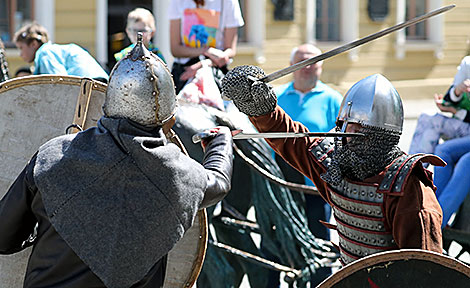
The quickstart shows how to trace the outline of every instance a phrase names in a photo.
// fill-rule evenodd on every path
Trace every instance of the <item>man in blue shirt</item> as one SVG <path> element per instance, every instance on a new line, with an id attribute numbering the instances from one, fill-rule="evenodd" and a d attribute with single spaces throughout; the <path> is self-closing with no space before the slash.
<path id="1" fill-rule="evenodd" d="M 30 63 L 34 62 L 34 75 L 45 74 L 70 75 L 81 77 L 87 77 L 104 82 L 108 82 L 108 75 L 99 64 L 87 51 L 75 44 L 60 45 L 49 42 L 48 32 L 44 27 L 36 23 L 32 23 L 23 27 L 15 33 L 14 42 L 20 51 L 20 55 L 23 60 Z"/>
<path id="2" fill-rule="evenodd" d="M 293 73 L 293 81 L 279 87 L 275 91 L 278 98 L 278 104 L 293 120 L 301 122 L 312 132 L 327 132 L 334 128 L 336 119 L 342 100 L 342 95 L 319 80 L 322 72 L 322 61 L 311 65 L 307 66 Z M 310 195 L 305 194 L 306 204 L 306 211 L 310 229 L 316 238 L 329 239 L 328 229 L 322 225 L 319 221 L 328 221 L 330 214 L 330 208 L 320 196 Z M 320 50 L 312 44 L 304 44 L 297 47 L 292 50 L 290 63 L 291 65 L 321 54 Z M 276 154 L 276 158 L 285 176 L 286 180 L 307 185 L 314 186 L 310 180 L 292 168 L 279 157 Z M 330 269 L 319 269 L 316 274 L 312 278 L 311 286 L 318 284 L 330 273 Z"/>

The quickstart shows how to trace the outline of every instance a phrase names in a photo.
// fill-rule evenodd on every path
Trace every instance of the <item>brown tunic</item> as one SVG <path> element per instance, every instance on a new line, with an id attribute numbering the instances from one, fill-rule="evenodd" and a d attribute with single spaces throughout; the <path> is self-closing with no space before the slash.
<path id="1" fill-rule="evenodd" d="M 434 193 L 435 188 L 432 183 L 431 172 L 424 169 L 421 165 L 417 165 L 411 173 L 405 184 L 404 191 L 401 196 L 384 194 L 383 208 L 385 216 L 385 223 L 392 231 L 393 238 L 398 248 L 422 249 L 442 253 L 442 235 L 441 231 L 442 211 Z M 306 138 L 266 139 L 270 146 L 291 165 L 313 181 L 323 198 L 331 205 L 331 201 L 328 191 L 328 184 L 319 177 L 326 172 L 324 166 L 315 161 L 315 158 L 310 151 L 317 138 Z M 260 132 L 308 132 L 307 128 L 300 123 L 292 120 L 278 105 L 272 113 L 256 117 L 250 117 L 251 121 Z M 384 171 L 375 176 L 365 179 L 364 183 L 381 183 L 384 177 Z M 445 164 L 436 157 L 430 160 L 431 164 L 441 166 Z"/>

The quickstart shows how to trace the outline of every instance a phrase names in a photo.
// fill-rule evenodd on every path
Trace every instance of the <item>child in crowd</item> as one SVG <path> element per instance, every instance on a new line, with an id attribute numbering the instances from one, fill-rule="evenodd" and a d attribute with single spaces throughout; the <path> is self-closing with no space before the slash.
<path id="1" fill-rule="evenodd" d="M 147 49 L 155 54 L 159 57 L 165 62 L 165 60 L 161 52 L 151 41 L 155 33 L 156 28 L 155 25 L 155 19 L 153 15 L 149 10 L 142 8 L 137 8 L 129 12 L 127 19 L 126 33 L 132 44 L 114 55 L 117 62 L 124 57 L 127 53 L 131 51 L 137 41 L 137 33 L 139 32 L 143 33 L 143 43 Z"/>

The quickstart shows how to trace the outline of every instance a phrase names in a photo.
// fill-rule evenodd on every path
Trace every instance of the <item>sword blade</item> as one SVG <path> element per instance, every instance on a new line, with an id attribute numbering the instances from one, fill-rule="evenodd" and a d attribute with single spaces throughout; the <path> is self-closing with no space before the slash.
<path id="1" fill-rule="evenodd" d="M 290 138 L 313 137 L 351 137 L 366 136 L 362 133 L 354 133 L 332 132 L 309 132 L 303 133 L 281 132 L 277 132 L 255 133 L 242 133 L 244 132 L 234 135 L 233 138 L 235 140 L 261 138 L 269 139 L 270 138 Z"/>
<path id="2" fill-rule="evenodd" d="M 277 132 L 255 133 L 244 133 L 239 130 L 232 131 L 232 136 L 234 140 L 238 140 L 260 138 L 290 138 L 313 137 L 351 137 L 366 136 L 362 133 L 326 132 L 308 132 L 304 133 L 282 132 Z M 206 138 L 215 137 L 218 133 L 208 132 L 201 132 L 193 135 L 192 138 L 193 143 L 197 143 Z"/>
<path id="3" fill-rule="evenodd" d="M 413 25 L 422 21 L 450 10 L 454 8 L 455 4 L 445 6 L 409 20 L 395 25 L 357 40 L 351 42 L 319 55 L 305 60 L 288 67 L 272 73 L 264 77 L 259 79 L 258 81 L 262 81 L 267 83 L 277 79 L 300 69 L 306 66 L 311 65 L 318 62 L 342 53 L 381 37 L 406 27 Z"/>

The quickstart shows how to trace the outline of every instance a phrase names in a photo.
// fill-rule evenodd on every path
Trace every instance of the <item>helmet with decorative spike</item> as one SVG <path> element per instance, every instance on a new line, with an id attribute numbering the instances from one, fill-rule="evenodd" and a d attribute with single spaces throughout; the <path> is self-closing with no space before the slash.
<path id="1" fill-rule="evenodd" d="M 139 33 L 137 42 L 134 48 L 122 59 L 117 63 L 111 72 L 103 108 L 104 114 L 109 117 L 116 118 L 126 118 L 146 126 L 161 126 L 175 114 L 177 104 L 174 83 L 170 72 L 166 64 L 157 56 L 146 49 L 142 42 L 142 34 Z"/>

